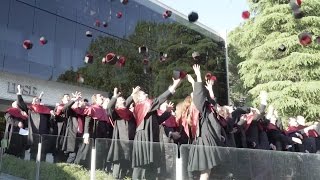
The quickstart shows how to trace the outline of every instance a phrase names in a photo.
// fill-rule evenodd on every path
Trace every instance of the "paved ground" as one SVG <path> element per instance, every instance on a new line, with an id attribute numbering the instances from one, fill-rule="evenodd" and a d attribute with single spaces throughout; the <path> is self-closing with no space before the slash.
<path id="1" fill-rule="evenodd" d="M 0 180 L 26 180 L 24 179 L 13 176 L 7 174 L 1 173 L 0 178 Z"/>

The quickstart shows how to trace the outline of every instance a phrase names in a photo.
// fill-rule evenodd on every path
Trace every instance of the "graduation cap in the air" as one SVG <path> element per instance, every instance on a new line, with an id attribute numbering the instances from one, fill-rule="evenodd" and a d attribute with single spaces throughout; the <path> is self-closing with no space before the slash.
<path id="1" fill-rule="evenodd" d="M 285 50 L 286 52 L 286 46 L 283 44 L 282 44 L 278 47 L 278 51 L 284 52 Z"/>
<path id="2" fill-rule="evenodd" d="M 139 49 L 139 53 L 142 54 L 147 54 L 148 52 L 148 48 L 145 46 L 140 46 Z"/>
<path id="3" fill-rule="evenodd" d="M 209 71 L 207 74 L 206 72 L 205 79 L 206 80 L 211 80 L 216 81 L 217 80 L 216 76 L 212 75 Z"/>
<path id="4" fill-rule="evenodd" d="M 101 25 L 101 24 L 100 20 L 96 20 L 94 24 L 96 27 L 100 27 Z"/>
<path id="5" fill-rule="evenodd" d="M 125 66 L 126 58 L 124 56 L 120 56 L 117 62 L 117 64 L 120 68 L 121 67 Z"/>
<path id="6" fill-rule="evenodd" d="M 102 24 L 103 26 L 104 27 L 108 27 L 108 23 L 105 21 L 104 20 Z"/>
<path id="7" fill-rule="evenodd" d="M 77 77 L 77 82 L 80 83 L 84 83 L 84 79 L 81 74 L 78 74 Z"/>
<path id="8" fill-rule="evenodd" d="M 191 12 L 188 16 L 189 23 L 190 22 L 196 22 L 197 21 L 199 17 L 197 13 L 195 12 Z"/>
<path id="9" fill-rule="evenodd" d="M 116 64 L 116 63 L 118 59 L 116 55 L 117 54 L 110 52 L 112 53 L 108 53 L 102 60 L 102 63 L 106 64 L 107 63 L 112 65 Z"/>
<path id="10" fill-rule="evenodd" d="M 200 56 L 200 53 L 196 51 L 192 53 L 192 56 L 194 60 L 199 60 Z"/>
<path id="11" fill-rule="evenodd" d="M 118 13 L 117 11 L 116 17 L 120 19 L 123 15 L 123 13 L 119 11 Z"/>
<path id="12" fill-rule="evenodd" d="M 90 31 L 86 31 L 86 36 L 88 37 L 92 37 L 92 32 Z"/>
<path id="13" fill-rule="evenodd" d="M 173 72 L 173 77 L 175 80 L 178 79 L 182 79 L 186 77 L 187 75 L 187 73 L 185 71 L 175 70 Z"/>
<path id="14" fill-rule="evenodd" d="M 167 60 L 167 54 L 163 53 L 165 52 L 160 52 L 159 55 L 160 57 L 159 58 L 160 62 L 163 62 Z"/>
<path id="15" fill-rule="evenodd" d="M 318 44 L 320 44 L 320 36 L 319 36 L 315 38 L 315 42 Z"/>
<path id="16" fill-rule="evenodd" d="M 301 7 L 301 3 L 303 3 L 299 0 L 290 0 L 290 3 L 289 3 L 293 13 L 294 18 L 297 19 L 301 19 L 303 17 L 303 13 L 300 8 Z"/>
<path id="17" fill-rule="evenodd" d="M 249 19 L 250 17 L 250 12 L 248 11 L 243 11 L 242 14 L 242 18 L 245 19 Z"/>
<path id="18" fill-rule="evenodd" d="M 88 64 L 92 64 L 93 62 L 93 55 L 89 54 L 88 53 L 85 57 L 84 62 Z"/>
<path id="19" fill-rule="evenodd" d="M 120 0 L 121 3 L 125 5 L 130 1 L 128 0 Z"/>
<path id="20" fill-rule="evenodd" d="M 293 15 L 295 19 L 299 19 L 303 18 L 304 15 L 302 11 L 300 10 L 302 9 L 295 9 L 297 10 L 293 10 Z"/>
<path id="21" fill-rule="evenodd" d="M 300 34 L 299 33 L 298 39 L 299 37 L 299 41 L 301 45 L 306 46 L 312 43 L 312 34 L 308 32 L 304 32 Z"/>
<path id="22" fill-rule="evenodd" d="M 167 18 L 171 17 L 172 13 L 172 11 L 168 10 L 166 10 L 163 14 L 164 19 L 165 18 Z"/>
<path id="23" fill-rule="evenodd" d="M 146 65 L 150 64 L 149 63 L 149 59 L 148 58 L 144 58 L 143 60 L 143 64 Z"/>
<path id="24" fill-rule="evenodd" d="M 33 43 L 29 40 L 25 40 L 23 43 L 23 47 L 28 50 L 31 49 L 32 49 L 33 45 Z"/>
<path id="25" fill-rule="evenodd" d="M 42 46 L 43 45 L 47 44 L 47 39 L 46 38 L 42 36 L 41 38 L 40 36 L 39 42 Z"/>

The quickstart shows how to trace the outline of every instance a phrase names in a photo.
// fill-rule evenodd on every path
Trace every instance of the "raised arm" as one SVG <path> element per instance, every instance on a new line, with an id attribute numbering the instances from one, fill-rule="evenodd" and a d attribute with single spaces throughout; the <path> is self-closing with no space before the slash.
<path id="1" fill-rule="evenodd" d="M 173 79 L 173 84 L 170 86 L 169 87 L 167 91 L 166 91 L 158 97 L 153 100 L 150 111 L 148 112 L 152 112 L 155 111 L 159 109 L 161 104 L 165 102 L 171 95 L 175 93 L 176 88 L 178 87 L 181 82 L 181 79 Z"/>
<path id="2" fill-rule="evenodd" d="M 138 86 L 134 88 L 133 87 L 131 95 L 126 99 L 126 108 L 130 108 L 130 106 L 133 102 L 133 95 L 139 91 L 140 91 L 141 88 Z"/>
<path id="3" fill-rule="evenodd" d="M 159 124 L 163 123 L 165 121 L 172 115 L 172 111 L 174 107 L 174 104 L 171 102 L 170 101 L 167 105 L 166 110 L 160 117 L 159 115 L 158 122 Z"/>
<path id="4" fill-rule="evenodd" d="M 17 87 L 18 92 L 17 93 L 17 104 L 18 106 L 21 110 L 26 112 L 27 114 L 28 112 L 28 108 L 24 101 L 22 97 L 21 88 L 21 87 L 19 84 Z"/>
<path id="5" fill-rule="evenodd" d="M 117 99 L 121 94 L 122 93 L 118 92 L 118 88 L 114 88 L 113 95 L 109 102 L 107 106 L 107 109 L 105 109 L 109 112 L 107 113 L 112 113 L 112 111 L 115 107 L 115 106 Z"/>
<path id="6" fill-rule="evenodd" d="M 213 89 L 214 81 L 212 80 L 207 80 L 206 82 L 206 86 L 205 86 L 208 91 L 209 95 L 208 100 L 209 103 L 215 106 L 216 104 L 215 95 L 214 97 Z"/>
<path id="7" fill-rule="evenodd" d="M 204 92 L 204 87 L 202 83 L 200 68 L 200 66 L 196 64 L 193 67 L 195 73 L 197 77 L 197 82 L 194 83 L 193 100 L 193 102 L 198 110 L 201 112 L 204 112 L 205 110 L 205 104 L 206 98 Z"/>

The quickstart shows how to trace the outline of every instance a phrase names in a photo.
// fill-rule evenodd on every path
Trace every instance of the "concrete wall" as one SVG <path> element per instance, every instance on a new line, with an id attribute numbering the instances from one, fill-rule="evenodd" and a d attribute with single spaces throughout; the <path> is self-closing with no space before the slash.
<path id="1" fill-rule="evenodd" d="M 71 94 L 72 92 L 79 91 L 82 93 L 82 97 L 87 98 L 90 103 L 92 94 L 100 93 L 107 97 L 108 93 L 106 92 L 98 91 L 93 89 L 66 84 L 52 81 L 48 81 L 36 79 L 31 77 L 22 76 L 5 72 L 0 72 L 0 99 L 6 100 L 10 100 L 14 101 L 17 97 L 15 93 L 16 91 L 16 87 L 19 83 L 23 88 L 23 97 L 26 102 L 31 102 L 33 97 L 39 95 L 43 90 L 44 94 L 42 99 L 42 103 L 49 106 L 55 106 L 56 103 L 59 102 L 63 94 L 67 93 Z"/>

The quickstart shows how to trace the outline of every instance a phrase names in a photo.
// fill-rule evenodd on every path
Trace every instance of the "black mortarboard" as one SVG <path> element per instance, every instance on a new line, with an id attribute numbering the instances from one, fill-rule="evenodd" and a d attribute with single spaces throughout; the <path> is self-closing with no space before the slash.
<path id="1" fill-rule="evenodd" d="M 190 22 L 196 22 L 197 21 L 199 17 L 197 13 L 195 12 L 191 12 L 188 16 L 189 23 Z"/>
<path id="2" fill-rule="evenodd" d="M 148 52 L 148 48 L 146 46 L 143 46 L 139 47 L 139 53 L 142 54 L 147 54 Z"/>
<path id="3" fill-rule="evenodd" d="M 163 52 L 160 52 L 159 55 L 160 57 L 159 58 L 160 62 L 162 62 L 166 61 L 167 56 L 168 55 Z"/>
<path id="4" fill-rule="evenodd" d="M 103 27 L 108 27 L 108 23 L 105 21 L 103 21 L 102 25 L 103 23 Z"/>
<path id="5" fill-rule="evenodd" d="M 92 37 L 92 32 L 90 31 L 86 31 L 86 36 L 88 37 Z"/>
<path id="6" fill-rule="evenodd" d="M 282 52 L 286 51 L 286 46 L 283 44 L 281 44 L 278 48 L 278 50 Z"/>
<path id="7" fill-rule="evenodd" d="M 195 51 L 195 52 L 192 53 L 192 56 L 194 60 L 199 60 L 200 56 L 200 53 Z"/>
<path id="8" fill-rule="evenodd" d="M 320 44 L 320 36 L 319 36 L 315 38 L 315 42 L 318 44 Z"/>

